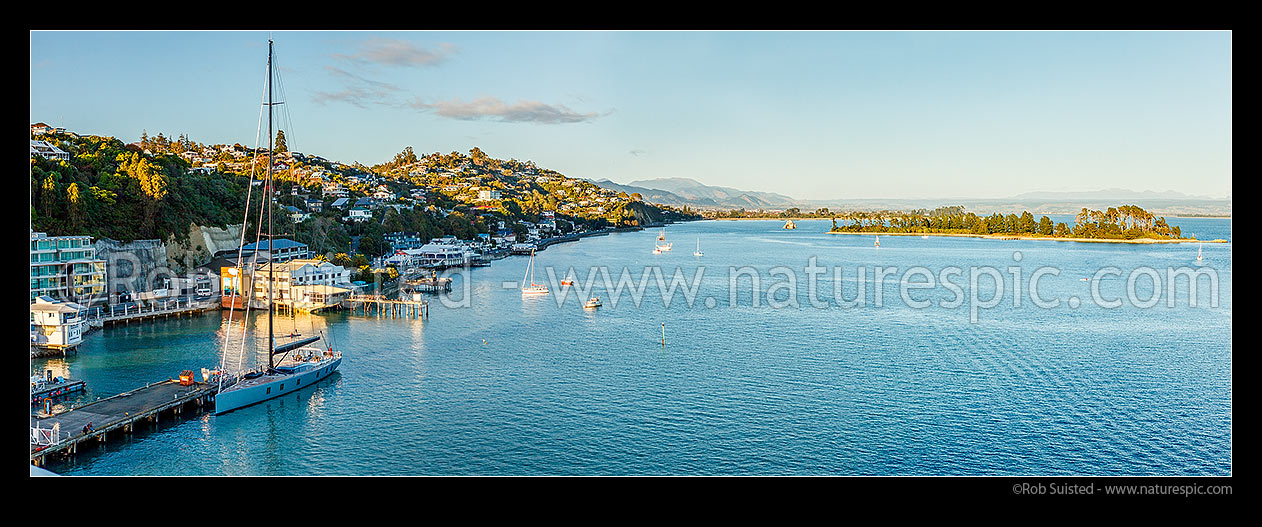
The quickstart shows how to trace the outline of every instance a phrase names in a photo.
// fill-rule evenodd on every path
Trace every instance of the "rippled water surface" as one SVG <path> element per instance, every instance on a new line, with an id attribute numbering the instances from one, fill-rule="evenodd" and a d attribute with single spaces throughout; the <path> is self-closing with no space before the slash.
<path id="1" fill-rule="evenodd" d="M 445 307 L 435 300 L 425 322 L 338 314 L 277 320 L 282 330 L 323 331 L 346 356 L 340 372 L 310 389 L 228 414 L 163 421 L 161 428 L 116 440 L 49 469 L 75 475 L 531 475 L 616 474 L 1021 475 L 1025 474 L 1226 475 L 1232 472 L 1231 244 L 1204 244 L 1205 266 L 1218 275 L 1216 308 L 1208 278 L 1201 278 L 1193 308 L 1184 278 L 1168 307 L 1166 283 L 1156 288 L 1156 306 L 1105 308 L 1090 302 L 1093 273 L 1109 266 L 1122 271 L 1096 281 L 1102 298 L 1124 298 L 1128 278 L 1134 269 L 1195 266 L 1196 244 L 1140 245 L 882 236 L 879 250 L 870 236 L 828 235 L 828 221 L 803 221 L 791 232 L 770 221 L 711 221 L 668 226 L 675 251 L 651 255 L 656 230 L 609 235 L 551 247 L 536 256 L 538 282 L 552 266 L 558 281 L 572 265 L 582 286 L 591 266 L 607 266 L 615 284 L 624 267 L 637 283 L 645 266 L 660 266 L 667 285 L 677 269 L 689 282 L 704 268 L 692 306 L 679 289 L 666 307 L 651 276 L 638 307 L 628 291 L 615 300 L 602 284 L 594 286 L 605 307 L 587 312 L 573 290 L 559 307 L 557 287 L 549 297 L 526 299 L 503 282 L 521 280 L 527 259 L 514 256 L 456 278 L 456 298 L 469 287 L 471 307 Z M 220 313 L 108 328 L 89 335 L 78 354 L 33 364 L 88 381 L 83 402 L 219 363 L 228 314 Z M 905 269 L 961 267 L 962 307 L 941 307 L 956 295 L 943 286 L 910 291 L 911 301 L 931 300 L 930 308 L 913 308 L 900 295 Z M 1005 296 L 970 322 L 969 268 L 992 266 L 1005 276 Z M 1229 220 L 1181 219 L 1171 221 L 1203 239 L 1231 238 Z M 1032 273 L 1043 266 L 1058 269 L 1039 281 L 1040 301 L 1059 300 L 1058 307 L 1039 308 L 1025 291 Z M 866 285 L 865 306 L 840 308 L 833 293 L 838 266 L 844 301 Z M 738 278 L 734 305 L 729 274 L 746 266 L 759 276 L 760 300 L 755 306 L 750 274 Z M 811 256 L 823 268 L 812 296 L 806 267 Z M 1013 306 L 1011 267 L 1023 277 L 1021 305 Z M 1142 300 L 1154 295 L 1151 278 L 1141 277 L 1135 286 Z M 875 267 L 898 268 L 877 289 Z M 979 299 L 992 298 L 995 285 L 983 276 Z M 699 236 L 703 258 L 691 256 Z"/>

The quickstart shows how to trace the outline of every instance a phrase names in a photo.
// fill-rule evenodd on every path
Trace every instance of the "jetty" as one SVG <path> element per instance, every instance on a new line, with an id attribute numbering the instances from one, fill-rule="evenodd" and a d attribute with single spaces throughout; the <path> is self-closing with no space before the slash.
<path id="1" fill-rule="evenodd" d="M 396 318 L 403 318 L 419 320 L 428 318 L 429 304 L 426 300 L 410 300 L 390 299 L 382 295 L 353 295 L 342 302 L 342 307 L 349 310 L 353 313 L 369 316 Z"/>
<path id="2" fill-rule="evenodd" d="M 49 456 L 58 455 L 70 456 L 77 453 L 81 445 L 99 444 L 119 434 L 133 434 L 137 425 L 157 427 L 162 415 L 178 416 L 190 410 L 200 413 L 207 404 L 213 403 L 218 383 L 196 382 L 186 383 L 168 379 L 107 398 L 91 402 L 51 416 L 32 416 L 30 446 L 31 465 L 43 466 Z"/>

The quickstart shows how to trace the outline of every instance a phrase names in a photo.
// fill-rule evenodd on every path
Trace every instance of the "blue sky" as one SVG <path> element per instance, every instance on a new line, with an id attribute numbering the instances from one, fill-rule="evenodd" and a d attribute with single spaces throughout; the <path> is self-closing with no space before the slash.
<path id="1" fill-rule="evenodd" d="M 289 120 L 284 127 L 292 149 L 371 166 L 410 146 L 418 153 L 463 151 L 477 146 L 494 157 L 528 159 L 573 177 L 627 182 L 662 177 L 689 177 L 707 184 L 781 193 L 802 199 L 1002 197 L 1028 191 L 1121 188 L 1224 197 L 1231 194 L 1231 32 L 273 32 Z M 255 142 L 265 73 L 267 32 L 31 32 L 31 121 L 136 141 L 142 132 L 188 135 L 201 143 Z"/>

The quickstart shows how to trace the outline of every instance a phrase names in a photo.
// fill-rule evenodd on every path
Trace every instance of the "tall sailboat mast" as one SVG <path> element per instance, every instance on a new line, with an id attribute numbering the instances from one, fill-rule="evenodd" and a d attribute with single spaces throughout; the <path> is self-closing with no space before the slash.
<path id="1" fill-rule="evenodd" d="M 268 129 L 269 145 L 267 158 L 266 189 L 266 199 L 268 215 L 268 309 L 268 372 L 272 371 L 274 367 L 273 357 L 275 348 L 273 323 L 273 309 L 272 305 L 274 281 L 274 261 L 272 228 L 272 205 L 271 201 L 274 197 L 272 173 L 273 169 L 273 146 L 272 123 L 273 97 L 272 89 L 273 83 L 272 71 L 273 55 L 273 41 L 269 39 L 268 74 L 267 88 L 268 94 Z"/>
<path id="2" fill-rule="evenodd" d="M 260 364 L 251 371 L 230 377 L 231 384 L 222 387 L 215 397 L 215 413 L 221 414 L 243 408 L 303 389 L 326 377 L 340 366 L 342 355 L 331 348 L 303 347 L 322 338 L 314 336 L 290 341 L 277 346 L 275 327 L 275 295 L 280 292 L 276 287 L 273 234 L 274 222 L 273 201 L 275 168 L 273 164 L 277 139 L 275 135 L 274 106 L 286 103 L 275 100 L 275 65 L 274 42 L 269 38 L 268 49 L 267 81 L 264 104 L 268 107 L 268 145 L 265 159 L 268 165 L 260 191 L 268 193 L 267 200 L 259 202 L 260 207 L 267 206 L 268 251 L 267 294 L 268 323 L 267 338 L 268 359 L 266 372 Z M 260 250 L 264 218 L 261 209 L 258 218 L 258 244 Z M 294 360 L 285 360 L 285 353 L 295 352 Z M 265 156 L 260 149 L 254 159 Z M 248 302 L 245 307 L 255 306 L 258 302 Z M 284 88 L 282 83 L 280 96 L 284 99 Z M 277 354 L 282 354 L 282 360 L 275 359 Z M 242 352 L 247 343 L 243 337 Z M 247 210 L 250 202 L 247 196 Z M 260 114 L 260 132 L 262 123 Z"/>

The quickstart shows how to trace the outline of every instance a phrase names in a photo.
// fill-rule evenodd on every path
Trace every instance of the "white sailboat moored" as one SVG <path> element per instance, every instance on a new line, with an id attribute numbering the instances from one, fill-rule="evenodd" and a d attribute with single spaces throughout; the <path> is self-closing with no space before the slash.
<path id="1" fill-rule="evenodd" d="M 523 279 L 521 290 L 522 296 L 548 294 L 549 290 L 546 284 L 537 284 L 533 282 L 533 274 L 534 252 L 532 249 L 526 273 Z M 526 280 L 528 275 L 529 281 Z"/>

